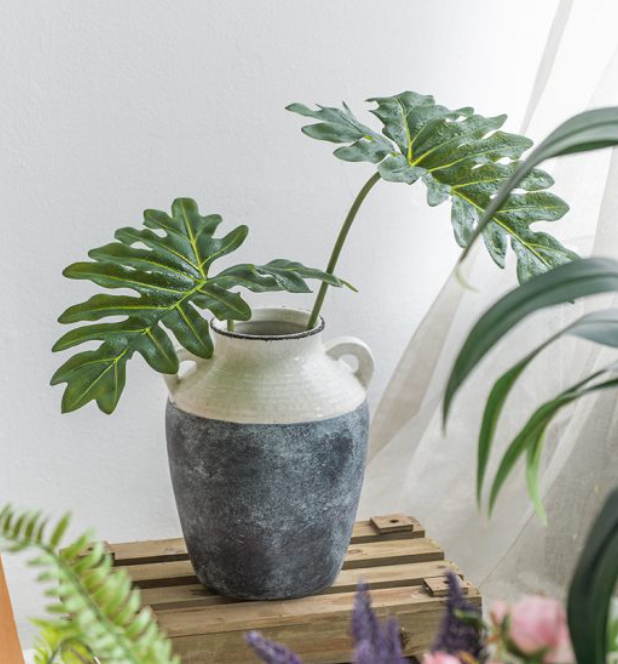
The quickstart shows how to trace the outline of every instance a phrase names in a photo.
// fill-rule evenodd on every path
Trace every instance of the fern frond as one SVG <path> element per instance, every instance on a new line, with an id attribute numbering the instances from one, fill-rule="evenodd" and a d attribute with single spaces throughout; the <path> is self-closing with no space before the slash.
<path id="1" fill-rule="evenodd" d="M 38 512 L 17 512 L 8 504 L 0 512 L 0 542 L 5 550 L 11 552 L 30 551 L 34 554 L 27 564 L 40 570 L 38 580 L 47 585 L 46 595 L 52 599 L 47 619 L 34 622 L 40 629 L 35 664 L 85 664 L 99 660 L 108 664 L 180 664 L 180 659 L 172 654 L 171 643 L 160 631 L 149 608 L 142 608 L 139 591 L 133 588 L 126 571 L 114 569 L 111 558 L 100 544 L 93 544 L 91 533 L 83 534 L 58 552 L 69 523 L 69 515 L 65 515 L 47 535 L 48 521 Z"/>

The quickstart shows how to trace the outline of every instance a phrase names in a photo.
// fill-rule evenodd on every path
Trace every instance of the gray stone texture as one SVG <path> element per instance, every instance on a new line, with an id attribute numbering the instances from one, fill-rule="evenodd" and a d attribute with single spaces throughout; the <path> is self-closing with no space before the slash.
<path id="1" fill-rule="evenodd" d="M 227 596 L 243 599 L 282 599 L 314 594 L 331 585 L 340 570 L 352 532 L 361 489 L 366 458 L 369 416 L 366 402 L 350 413 L 327 420 L 295 424 L 240 424 L 208 419 L 186 413 L 168 401 L 166 417 L 169 463 L 180 518 L 190 557 L 199 580 L 209 589 Z"/>

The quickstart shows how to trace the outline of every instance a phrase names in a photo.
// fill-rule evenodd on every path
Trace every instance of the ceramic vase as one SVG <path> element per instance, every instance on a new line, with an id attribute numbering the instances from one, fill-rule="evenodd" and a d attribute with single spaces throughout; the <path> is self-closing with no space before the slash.
<path id="1" fill-rule="evenodd" d="M 264 308 L 254 310 L 252 319 L 229 332 L 219 321 L 212 324 L 215 348 L 212 360 L 198 359 L 181 350 L 178 358 L 194 362 L 194 367 L 181 376 L 166 376 L 170 394 L 166 415 L 169 464 L 181 524 L 192 564 L 201 583 L 211 590 L 227 596 L 244 599 L 277 599 L 312 595 L 331 585 L 341 568 L 354 523 L 364 474 L 368 434 L 368 411 L 365 394 L 374 369 L 372 354 L 364 343 L 350 336 L 324 342 L 324 320 L 307 332 L 308 312 L 294 309 Z M 357 366 L 353 371 L 342 357 L 354 356 Z"/>

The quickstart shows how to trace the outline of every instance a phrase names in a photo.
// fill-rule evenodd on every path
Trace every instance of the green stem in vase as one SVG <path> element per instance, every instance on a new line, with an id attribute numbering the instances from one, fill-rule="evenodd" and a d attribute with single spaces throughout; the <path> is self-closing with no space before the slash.
<path id="1" fill-rule="evenodd" d="M 326 271 L 327 274 L 334 274 L 341 252 L 346 240 L 351 227 L 361 206 L 369 192 L 373 187 L 381 178 L 380 173 L 375 173 L 364 185 L 356 197 L 345 219 L 338 236 L 332 252 L 330 258 Z M 328 288 L 327 284 L 323 282 L 320 287 L 307 327 L 308 330 L 314 328 L 318 320 Z"/>

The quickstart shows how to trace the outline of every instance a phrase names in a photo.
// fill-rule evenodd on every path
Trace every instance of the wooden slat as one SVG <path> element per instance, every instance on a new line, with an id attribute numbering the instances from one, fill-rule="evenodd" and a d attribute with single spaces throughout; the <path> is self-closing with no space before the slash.
<path id="1" fill-rule="evenodd" d="M 311 624 L 321 620 L 343 617 L 348 621 L 354 602 L 355 593 L 337 593 L 333 594 L 312 596 L 294 600 L 243 602 L 216 605 L 195 609 L 187 609 L 158 613 L 159 624 L 173 638 L 195 634 L 206 634 L 278 627 L 289 624 Z M 442 608 L 444 602 L 430 596 L 420 587 L 379 589 L 372 593 L 372 603 L 377 615 L 382 616 L 389 615 L 395 612 L 422 613 L 427 607 L 436 606 Z M 477 596 L 478 592 L 473 590 L 470 594 L 470 598 Z"/>
<path id="2" fill-rule="evenodd" d="M 346 592 L 354 592 L 361 580 L 368 584 L 371 590 L 420 585 L 428 578 L 433 578 L 443 574 L 447 569 L 459 573 L 458 567 L 449 561 L 431 561 L 422 563 L 411 563 L 359 569 L 343 570 L 332 586 L 321 593 L 328 594 Z M 166 611 L 183 608 L 193 608 L 237 601 L 209 592 L 200 584 L 162 586 L 142 589 L 142 601 L 156 611 Z"/>
<path id="3" fill-rule="evenodd" d="M 459 570 L 457 566 L 450 562 L 440 559 L 433 561 L 396 564 L 386 566 L 351 569 L 342 570 L 331 588 L 324 592 L 354 592 L 360 581 L 365 582 L 372 591 L 385 588 L 405 587 L 419 585 L 428 577 L 443 574 L 449 569 L 457 573 Z"/>
<path id="4" fill-rule="evenodd" d="M 215 605 L 241 601 L 219 595 L 209 591 L 199 583 L 194 584 L 146 587 L 141 590 L 142 603 L 152 608 L 155 612 L 189 608 L 197 608 L 210 605 Z"/>
<path id="5" fill-rule="evenodd" d="M 166 586 L 197 583 L 197 578 L 189 561 L 181 560 L 182 561 L 160 562 L 130 565 L 126 570 L 131 578 L 132 582 L 140 588 L 147 588 L 159 586 Z"/>
<path id="6" fill-rule="evenodd" d="M 130 565 L 160 562 L 169 562 L 189 559 L 184 539 L 180 538 L 170 538 L 172 539 L 151 540 L 136 542 L 128 542 L 112 544 L 106 544 L 106 548 L 113 554 L 116 565 Z M 380 534 L 379 530 L 369 521 L 360 521 L 355 524 L 351 540 L 351 544 L 369 543 L 375 541 L 397 540 L 421 538 L 425 536 L 425 532 L 419 521 L 411 517 L 407 517 L 412 525 L 412 530 Z"/>
<path id="7" fill-rule="evenodd" d="M 374 541 L 399 540 L 425 537 L 425 533 L 424 529 L 418 520 L 413 517 L 407 517 L 410 521 L 412 525 L 412 530 L 398 531 L 387 533 L 382 533 L 369 521 L 360 521 L 355 524 L 351 540 L 351 544 L 356 544 Z"/>
<path id="8" fill-rule="evenodd" d="M 4 664 L 24 664 L 21 646 L 19 640 L 5 575 L 0 554 L 0 661 Z"/>
<path id="9" fill-rule="evenodd" d="M 392 565 L 410 562 L 421 562 L 444 559 L 444 553 L 435 541 L 430 538 L 417 538 L 419 539 L 402 540 L 398 541 L 394 540 L 380 541 L 350 546 L 344 560 L 343 569 L 352 569 L 362 567 L 372 567 L 384 565 Z"/>
<path id="10" fill-rule="evenodd" d="M 210 592 L 199 584 L 190 564 L 183 539 L 177 539 L 110 545 L 117 566 L 124 566 L 134 582 L 142 588 L 142 601 L 153 609 L 160 625 L 172 639 L 175 652 L 181 656 L 183 664 L 254 664 L 255 656 L 244 641 L 247 630 L 259 629 L 266 638 L 284 643 L 299 655 L 304 664 L 341 664 L 352 661 L 349 621 L 359 580 L 368 582 L 377 616 L 395 615 L 401 628 L 404 652 L 407 656 L 418 657 L 431 645 L 443 614 L 444 596 L 443 574 L 448 568 L 463 576 L 457 566 L 445 560 L 443 551 L 435 541 L 425 536 L 424 529 L 416 519 L 402 515 L 388 515 L 355 524 L 353 536 L 341 571 L 332 587 L 318 595 L 292 600 L 247 602 L 223 597 Z M 480 596 L 469 582 L 464 583 L 472 604 L 480 605 Z"/>
<path id="11" fill-rule="evenodd" d="M 340 664 L 353 661 L 353 657 L 348 614 L 313 622 L 308 630 L 306 626 L 294 624 L 260 629 L 261 633 L 268 639 L 285 644 L 293 651 L 298 654 L 303 664 Z M 181 656 L 183 664 L 255 664 L 256 657 L 246 644 L 244 630 L 214 634 L 185 636 L 174 638 L 174 651 Z M 425 608 L 420 612 L 409 612 L 404 609 L 396 611 L 401 631 L 404 656 L 419 657 L 429 649 L 435 638 L 435 634 L 444 608 L 436 604 Z"/>
<path id="12" fill-rule="evenodd" d="M 439 576 L 423 578 L 423 586 L 430 595 L 436 597 L 447 597 L 449 594 L 449 586 L 443 574 Z M 468 581 L 460 579 L 460 587 L 462 594 L 467 595 L 473 588 L 472 584 Z"/>
<path id="13" fill-rule="evenodd" d="M 370 518 L 371 523 L 378 531 L 382 535 L 403 532 L 410 532 L 414 530 L 414 524 L 411 518 L 405 515 L 398 513 L 380 516 L 374 516 Z"/>
<path id="14" fill-rule="evenodd" d="M 173 539 L 153 540 L 119 543 L 111 545 L 111 549 L 114 555 L 116 565 L 127 565 L 180 560 L 188 560 L 188 556 L 185 542 L 183 538 L 171 538 Z"/>
<path id="15" fill-rule="evenodd" d="M 363 544 L 351 545 L 345 557 L 343 569 L 352 569 L 417 562 L 440 560 L 444 559 L 444 553 L 436 543 L 430 538 L 414 538 L 416 539 L 376 541 Z M 128 565 L 127 570 L 132 580 L 137 586 L 144 588 L 196 583 L 197 579 L 189 560 Z"/>

